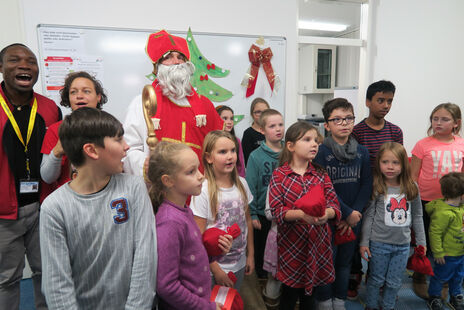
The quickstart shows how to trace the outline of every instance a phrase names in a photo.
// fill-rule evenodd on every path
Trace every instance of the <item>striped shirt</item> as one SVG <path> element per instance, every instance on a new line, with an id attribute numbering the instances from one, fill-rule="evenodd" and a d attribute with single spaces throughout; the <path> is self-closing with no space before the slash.
<path id="1" fill-rule="evenodd" d="M 155 293 L 156 275 L 156 243 L 155 222 L 151 204 L 142 178 L 123 174 L 112 175 L 110 182 L 104 189 L 94 194 L 80 195 L 73 191 L 67 183 L 48 196 L 42 205 L 40 215 L 40 238 L 42 262 L 42 287 L 49 309 L 81 310 L 86 309 L 135 309 L 151 309 Z"/>
<path id="2" fill-rule="evenodd" d="M 367 125 L 364 118 L 364 120 L 354 126 L 352 134 L 357 141 L 368 149 L 371 165 L 371 167 L 374 167 L 375 158 L 378 151 L 383 143 L 391 141 L 403 144 L 403 135 L 402 130 L 398 126 L 391 123 L 385 120 L 385 123 L 383 128 L 379 130 L 375 130 Z"/>

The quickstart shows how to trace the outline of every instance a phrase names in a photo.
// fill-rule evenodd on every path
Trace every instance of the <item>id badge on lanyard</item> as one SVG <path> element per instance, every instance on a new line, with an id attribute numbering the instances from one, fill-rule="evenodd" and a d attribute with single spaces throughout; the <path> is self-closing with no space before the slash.
<path id="1" fill-rule="evenodd" d="M 28 125 L 26 141 L 25 142 L 23 138 L 21 132 L 17 123 L 11 111 L 7 105 L 3 97 L 0 94 L 0 103 L 12 126 L 18 138 L 24 147 L 25 156 L 26 160 L 26 179 L 20 179 L 20 193 L 37 193 L 39 190 L 39 180 L 31 178 L 30 159 L 28 153 L 28 144 L 30 140 L 34 126 L 35 121 L 37 112 L 37 101 L 35 97 L 31 111 Z"/>

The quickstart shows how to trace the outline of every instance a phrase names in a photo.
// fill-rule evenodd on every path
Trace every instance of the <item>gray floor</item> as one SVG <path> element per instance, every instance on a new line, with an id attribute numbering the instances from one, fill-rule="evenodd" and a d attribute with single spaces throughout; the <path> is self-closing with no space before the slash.
<path id="1" fill-rule="evenodd" d="M 398 295 L 398 300 L 395 309 L 398 310 L 417 310 L 428 309 L 426 301 L 416 296 L 412 289 L 412 280 L 410 272 L 405 272 L 403 285 Z M 245 310 L 266 310 L 261 297 L 258 293 L 259 285 L 255 275 L 246 278 L 242 287 L 242 292 L 241 294 L 245 304 Z M 364 280 L 359 291 L 359 298 L 355 301 L 346 300 L 346 310 L 363 310 L 365 307 L 365 301 L 366 289 Z"/>
<path id="2" fill-rule="evenodd" d="M 410 272 L 405 272 L 404 276 L 403 285 L 398 295 L 398 300 L 395 307 L 395 310 L 417 310 L 428 309 L 425 301 L 415 295 L 412 289 L 412 280 Z M 266 310 L 261 295 L 257 293 L 260 289 L 255 275 L 246 277 L 243 285 L 241 294 L 245 305 L 245 310 Z M 364 280 L 359 290 L 359 298 L 355 301 L 347 300 L 345 305 L 347 310 L 363 310 L 365 306 L 366 292 L 366 286 Z"/>
<path id="3" fill-rule="evenodd" d="M 412 280 L 409 273 L 405 273 L 405 276 L 402 288 L 399 293 L 399 297 L 395 309 L 398 310 L 418 310 L 427 309 L 426 302 L 415 295 L 412 290 Z M 246 278 L 242 287 L 242 296 L 245 303 L 245 310 L 265 310 L 265 306 L 259 293 L 259 286 L 255 274 Z M 32 291 L 32 282 L 29 278 L 21 282 L 21 303 L 20 310 L 34 310 Z M 364 304 L 365 296 L 365 285 L 364 281 L 360 288 L 358 301 L 346 301 L 346 310 L 360 310 L 364 309 L 365 303 Z"/>
<path id="4" fill-rule="evenodd" d="M 412 289 L 412 282 L 411 273 L 405 272 L 404 280 L 403 281 L 403 285 L 398 295 L 398 299 L 394 310 L 413 310 L 428 309 L 426 301 L 420 298 L 415 295 Z M 364 304 L 365 299 L 366 289 L 364 281 L 360 288 L 358 302 L 351 302 L 347 303 L 346 308 L 348 310 L 359 310 L 364 309 L 365 303 Z"/>

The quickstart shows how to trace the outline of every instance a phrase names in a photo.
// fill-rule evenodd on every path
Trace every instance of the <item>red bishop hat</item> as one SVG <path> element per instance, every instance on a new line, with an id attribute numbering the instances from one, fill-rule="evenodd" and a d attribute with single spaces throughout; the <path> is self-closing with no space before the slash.
<path id="1" fill-rule="evenodd" d="M 188 59 L 190 59 L 190 55 L 187 43 L 185 39 L 177 36 L 173 36 L 164 30 L 162 30 L 156 33 L 152 33 L 149 37 L 147 41 L 146 48 L 146 52 L 150 59 L 155 64 L 164 56 L 168 53 L 174 51 L 178 52 L 182 54 Z"/>

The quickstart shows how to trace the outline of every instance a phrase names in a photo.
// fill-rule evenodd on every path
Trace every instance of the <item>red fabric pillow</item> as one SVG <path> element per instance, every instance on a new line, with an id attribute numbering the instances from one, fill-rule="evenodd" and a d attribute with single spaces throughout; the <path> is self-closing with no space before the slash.
<path id="1" fill-rule="evenodd" d="M 356 240 L 356 236 L 351 227 L 348 227 L 348 228 L 342 236 L 341 232 L 342 230 L 341 229 L 337 229 L 334 237 L 334 244 L 337 245 L 338 245 L 350 242 Z"/>
<path id="2" fill-rule="evenodd" d="M 431 264 L 428 258 L 426 257 L 425 250 L 424 246 L 420 245 L 415 248 L 413 255 L 410 256 L 407 263 L 407 269 L 413 270 L 413 271 L 433 276 L 434 274 Z"/>
<path id="3" fill-rule="evenodd" d="M 223 230 L 213 227 L 207 230 L 203 233 L 202 240 L 207 252 L 210 257 L 218 256 L 222 254 L 222 250 L 219 247 L 219 238 L 221 235 L 230 234 L 234 239 L 238 237 L 241 232 L 240 228 L 237 223 L 236 223 L 231 226 L 227 228 L 227 232 Z"/>
<path id="4" fill-rule="evenodd" d="M 295 202 L 295 206 L 303 211 L 307 214 L 314 217 L 321 217 L 325 215 L 326 203 L 323 186 L 321 185 L 312 186 L 308 192 L 297 200 Z"/>

